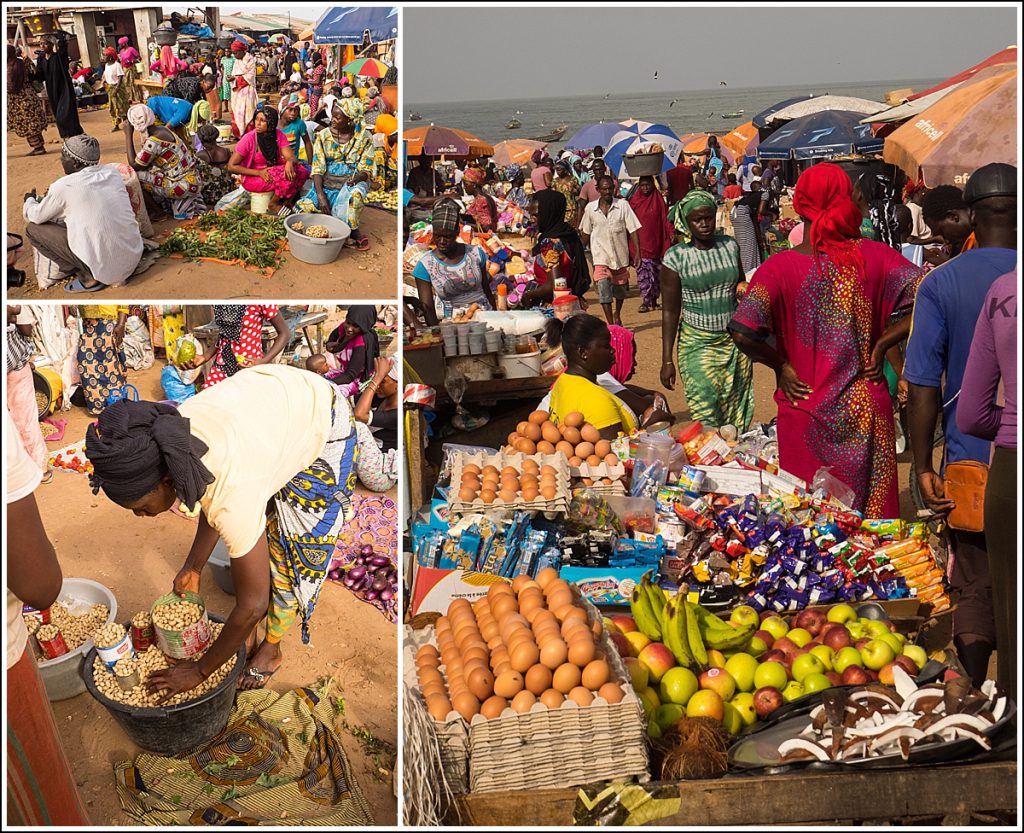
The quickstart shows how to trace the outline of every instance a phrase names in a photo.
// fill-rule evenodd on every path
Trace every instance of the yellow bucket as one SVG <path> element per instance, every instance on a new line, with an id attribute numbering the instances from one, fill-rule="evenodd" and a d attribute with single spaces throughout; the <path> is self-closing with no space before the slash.
<path id="1" fill-rule="evenodd" d="M 47 398 L 48 402 L 45 408 L 41 406 L 39 412 L 39 419 L 43 419 L 54 412 L 62 398 L 63 390 L 63 380 L 51 367 L 36 367 L 33 371 L 33 381 L 36 392 L 44 394 Z"/>

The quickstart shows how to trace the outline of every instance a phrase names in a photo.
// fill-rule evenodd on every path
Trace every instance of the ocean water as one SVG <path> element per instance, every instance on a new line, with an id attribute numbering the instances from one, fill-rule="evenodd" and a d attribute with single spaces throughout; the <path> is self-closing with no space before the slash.
<path id="1" fill-rule="evenodd" d="M 530 138 L 548 133 L 562 123 L 569 125 L 563 139 L 569 139 L 578 128 L 601 121 L 616 122 L 631 118 L 669 125 L 679 135 L 701 132 L 726 133 L 750 119 L 759 112 L 783 100 L 810 93 L 852 96 L 882 102 L 887 91 L 905 88 L 926 89 L 942 80 L 937 78 L 885 82 L 748 88 L 720 87 L 712 90 L 690 91 L 661 90 L 644 94 L 523 99 L 474 101 L 454 103 L 407 102 L 404 124 L 407 128 L 435 124 L 466 130 L 493 144 L 508 138 Z M 521 129 L 507 130 L 504 125 L 515 116 L 522 124 Z M 413 111 L 421 113 L 422 121 L 409 121 L 407 115 Z M 549 146 L 552 150 L 561 148 L 562 141 Z M 721 116 L 741 111 L 740 115 L 728 118 Z"/>

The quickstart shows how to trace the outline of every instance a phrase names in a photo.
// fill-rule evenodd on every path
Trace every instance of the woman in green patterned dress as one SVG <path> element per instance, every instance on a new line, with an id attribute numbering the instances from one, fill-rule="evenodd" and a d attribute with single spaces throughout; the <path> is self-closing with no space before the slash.
<path id="1" fill-rule="evenodd" d="M 685 241 L 671 247 L 664 257 L 660 277 L 663 304 L 661 381 L 668 390 L 674 389 L 676 373 L 673 358 L 674 348 L 691 417 L 709 427 L 732 424 L 742 431 L 749 427 L 753 414 L 752 364 L 749 358 L 737 349 L 726 328 L 738 305 L 737 288 L 744 279 L 739 247 L 733 238 L 717 231 L 716 224 L 717 206 L 715 197 L 706 191 L 692 190 L 681 202 L 676 213 L 676 227 Z"/>

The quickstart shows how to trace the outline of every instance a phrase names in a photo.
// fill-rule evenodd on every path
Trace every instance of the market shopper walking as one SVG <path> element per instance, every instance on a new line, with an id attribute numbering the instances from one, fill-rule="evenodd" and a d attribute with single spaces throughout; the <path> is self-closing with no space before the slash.
<path id="1" fill-rule="evenodd" d="M 148 678 L 151 691 L 164 691 L 165 698 L 197 686 L 245 644 L 250 650 L 239 688 L 262 688 L 283 662 L 281 640 L 297 618 L 301 618 L 302 642 L 309 644 L 309 626 L 329 568 L 338 535 L 352 516 L 351 494 L 355 484 L 357 446 L 351 405 L 327 380 L 305 370 L 284 365 L 263 365 L 239 374 L 188 399 L 178 407 L 146 401 L 121 401 L 107 408 L 87 430 L 85 452 L 94 467 L 92 487 L 139 517 L 154 517 L 179 504 L 200 516 L 193 544 L 173 583 L 174 593 L 200 592 L 200 575 L 220 537 L 230 556 L 236 603 L 219 636 L 199 661 L 182 661 Z M 257 645 L 256 625 L 266 616 L 266 637 Z"/>
<path id="2" fill-rule="evenodd" d="M 109 112 L 113 126 L 111 132 L 117 132 L 121 127 L 121 123 L 126 119 L 129 103 L 127 85 L 125 78 L 126 73 L 118 57 L 116 50 L 112 47 L 108 47 L 103 52 L 104 62 L 103 77 L 104 85 L 108 98 Z"/>
<path id="3" fill-rule="evenodd" d="M 961 230 L 972 227 L 977 245 L 931 271 L 922 282 L 914 305 L 913 322 L 902 371 L 908 383 L 909 426 L 915 473 L 923 500 L 936 513 L 946 514 L 957 507 L 946 494 L 943 476 L 949 463 L 989 465 L 991 454 L 990 440 L 963 434 L 956 423 L 969 351 L 985 298 L 997 278 L 1017 268 L 1017 210 L 1016 167 L 994 162 L 974 171 L 962 196 L 967 215 L 965 224 L 951 216 L 959 211 L 951 193 L 948 211 L 936 214 L 928 209 L 931 200 L 946 198 L 941 186 L 930 192 L 925 202 L 925 221 L 949 241 L 950 225 Z M 969 506 L 949 518 L 953 563 L 950 582 L 961 594 L 953 618 L 954 645 L 966 671 L 977 687 L 985 680 L 990 655 L 996 643 L 989 561 L 981 519 L 969 517 Z M 945 455 L 936 473 L 933 458 L 933 435 L 940 404 L 945 440 Z"/>
<path id="4" fill-rule="evenodd" d="M 637 281 L 641 296 L 641 305 L 638 311 L 644 313 L 657 309 L 660 292 L 660 273 L 663 256 L 675 242 L 675 230 L 668 220 L 668 210 L 664 196 L 655 186 L 654 178 L 649 175 L 640 178 L 637 188 L 629 199 L 629 203 L 641 225 L 638 233 L 639 249 L 639 264 L 637 268 Z"/>
<path id="5" fill-rule="evenodd" d="M 997 680 L 1008 690 L 1010 698 L 1016 701 L 1016 689 L 1018 566 L 1019 527 L 1012 520 L 1016 515 L 1019 486 L 1017 478 L 1017 404 L 1016 400 L 1017 356 L 1017 275 L 1016 271 L 1002 276 L 993 283 L 987 294 L 978 319 L 966 365 L 956 421 L 960 432 L 995 442 L 985 491 L 984 512 L 985 536 L 990 570 L 997 650 Z M 996 393 L 1001 383 L 1003 390 L 1004 405 L 996 405 Z"/>
<path id="6" fill-rule="evenodd" d="M 608 324 L 621 324 L 621 311 L 628 289 L 628 267 L 639 265 L 639 255 L 631 255 L 630 250 L 640 253 L 638 233 L 641 224 L 628 202 L 614 195 L 614 179 L 603 175 L 598 181 L 599 199 L 587 204 L 580 223 L 580 233 L 583 243 L 590 246 L 594 268 L 593 276 L 599 302 L 602 306 Z M 612 307 L 613 298 L 615 302 L 614 314 Z"/>
<path id="7" fill-rule="evenodd" d="M 739 348 L 753 359 L 771 367 L 777 375 L 778 434 L 781 467 L 809 483 L 823 466 L 854 492 L 853 508 L 875 518 L 899 518 L 899 506 L 892 404 L 882 371 L 885 351 L 905 338 L 911 322 L 908 315 L 922 272 L 889 246 L 860 238 L 861 211 L 851 199 L 852 181 L 838 165 L 820 162 L 801 174 L 794 193 L 794 207 L 808 231 L 798 247 L 773 255 L 758 269 L 728 327 Z M 894 313 L 905 313 L 897 324 L 889 324 Z M 777 340 L 774 347 L 768 345 L 770 335 Z"/>
<path id="8" fill-rule="evenodd" d="M 19 305 L 8 305 L 6 339 L 7 391 L 6 398 L 8 411 L 17 430 L 16 434 L 31 460 L 44 472 L 43 481 L 48 482 L 53 477 L 47 461 L 48 453 L 39 423 L 39 408 L 35 395 L 32 360 L 35 350 L 31 337 L 34 319 L 30 312 Z"/>
<path id="9" fill-rule="evenodd" d="M 676 212 L 684 223 L 683 241 L 668 250 L 660 274 L 663 301 L 661 382 L 669 390 L 674 390 L 676 359 L 691 418 L 711 427 L 732 424 L 742 431 L 748 427 L 753 417 L 754 401 L 752 361 L 734 343 L 727 330 L 730 321 L 737 308 L 737 288 L 744 279 L 739 247 L 734 239 L 716 229 L 716 199 L 706 191 L 692 190 L 677 205 Z"/>
<path id="10" fill-rule="evenodd" d="M 70 57 L 68 51 L 68 34 L 60 30 L 57 34 L 44 36 L 42 51 L 36 51 L 36 75 L 45 82 L 46 92 L 60 137 L 64 139 L 84 133 L 80 123 L 76 98 L 72 81 L 69 71 Z"/>
<path id="11" fill-rule="evenodd" d="M 43 133 L 47 126 L 46 112 L 42 102 L 31 82 L 36 77 L 35 68 L 31 62 L 20 56 L 13 45 L 7 44 L 7 107 L 10 129 L 18 136 L 25 139 L 31 149 L 28 155 L 33 156 L 44 154 L 45 150 Z"/>
<path id="12" fill-rule="evenodd" d="M 77 355 L 77 365 L 88 412 L 93 416 L 97 415 L 105 408 L 110 397 L 119 393 L 127 383 L 125 365 L 124 338 L 129 310 L 127 306 L 109 305 L 86 305 L 79 308 L 82 332 Z"/>

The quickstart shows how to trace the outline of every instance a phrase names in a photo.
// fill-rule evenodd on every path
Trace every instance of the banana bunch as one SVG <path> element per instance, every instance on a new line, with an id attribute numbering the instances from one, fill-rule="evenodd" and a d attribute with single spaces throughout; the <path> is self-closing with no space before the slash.
<path id="1" fill-rule="evenodd" d="M 397 211 L 399 204 L 398 192 L 395 188 L 387 190 L 383 189 L 379 189 L 368 192 L 365 201 L 372 204 L 381 206 L 387 209 Z"/>
<path id="2" fill-rule="evenodd" d="M 653 641 L 662 641 L 662 614 L 667 602 L 666 597 L 662 589 L 650 580 L 653 571 L 649 571 L 643 575 L 640 583 L 634 587 L 631 599 L 631 614 L 639 630 Z"/>
<path id="3" fill-rule="evenodd" d="M 721 651 L 736 650 L 741 649 L 747 645 L 757 629 L 755 625 L 749 625 L 742 627 L 734 626 L 699 605 L 693 605 L 702 639 L 707 647 Z"/>

